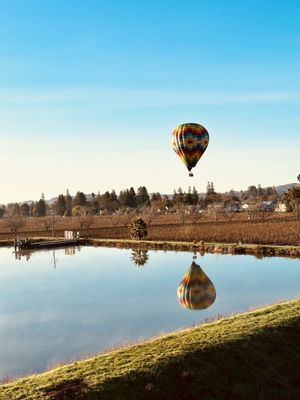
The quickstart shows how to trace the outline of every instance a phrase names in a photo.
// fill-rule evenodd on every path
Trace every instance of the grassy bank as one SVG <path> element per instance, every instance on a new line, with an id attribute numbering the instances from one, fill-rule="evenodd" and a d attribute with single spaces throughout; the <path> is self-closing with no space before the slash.
<path id="1" fill-rule="evenodd" d="M 300 377 L 300 355 L 299 348 L 300 326 L 300 300 L 295 300 L 223 319 L 212 323 L 157 338 L 141 344 L 131 346 L 85 360 L 62 366 L 48 372 L 19 380 L 0 387 L 0 400 L 26 399 L 30 400 L 45 399 L 59 400 L 66 399 L 79 399 L 86 400 L 101 399 L 114 400 L 151 399 L 155 400 L 182 399 L 286 399 L 299 399 Z"/>
<path id="2" fill-rule="evenodd" d="M 268 256 L 300 257 L 300 246 L 268 245 L 245 244 L 227 243 L 206 243 L 202 241 L 198 242 L 196 241 L 192 242 L 158 241 L 143 240 L 139 241 L 126 239 L 122 240 L 114 239 L 90 239 L 89 243 L 95 246 L 115 247 L 126 248 L 138 248 L 143 249 L 164 250 L 187 251 L 193 251 L 203 253 L 207 252 L 210 253 L 233 254 L 243 254 L 254 255 L 258 257 Z"/>
<path id="3" fill-rule="evenodd" d="M 293 257 L 297 258 L 300 257 L 300 246 L 274 245 L 241 244 L 231 243 L 208 243 L 201 241 L 195 241 L 191 242 L 187 241 L 167 241 L 139 240 L 141 241 L 126 239 L 98 239 L 93 238 L 88 240 L 88 244 L 95 246 L 129 248 L 135 248 L 149 250 L 161 250 L 190 251 L 202 253 L 235 254 L 254 255 L 257 257 L 274 256 Z M 7 246 L 13 246 L 13 242 L 12 238 L 7 240 L 0 240 L 0 247 Z M 52 240 L 52 237 L 32 237 L 31 239 L 35 241 Z"/>

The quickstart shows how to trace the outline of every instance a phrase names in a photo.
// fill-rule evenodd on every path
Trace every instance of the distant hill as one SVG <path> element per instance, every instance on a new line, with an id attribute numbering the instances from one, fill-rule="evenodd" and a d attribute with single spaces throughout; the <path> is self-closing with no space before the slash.
<path id="1" fill-rule="evenodd" d="M 297 183 L 291 183 L 287 184 L 281 185 L 275 187 L 276 190 L 278 194 L 282 194 L 288 192 L 288 190 L 293 188 L 294 187 L 298 185 Z"/>

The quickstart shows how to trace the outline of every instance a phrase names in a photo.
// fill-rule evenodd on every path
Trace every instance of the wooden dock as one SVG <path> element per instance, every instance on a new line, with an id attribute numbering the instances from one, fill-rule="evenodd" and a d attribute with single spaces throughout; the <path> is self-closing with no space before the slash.
<path id="1" fill-rule="evenodd" d="M 17 243 L 16 244 L 16 248 L 21 250 L 30 249 L 39 249 L 46 248 L 61 247 L 72 246 L 77 245 L 77 246 L 81 245 L 85 245 L 89 242 L 88 241 L 87 239 L 59 239 L 61 240 L 56 240 L 38 241 L 34 242 L 29 240 L 22 240 Z"/>

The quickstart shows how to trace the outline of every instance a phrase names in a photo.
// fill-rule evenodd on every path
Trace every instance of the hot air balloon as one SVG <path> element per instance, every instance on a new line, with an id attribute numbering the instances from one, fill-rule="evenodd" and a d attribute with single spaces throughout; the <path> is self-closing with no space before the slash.
<path id="1" fill-rule="evenodd" d="M 181 159 L 186 166 L 189 172 L 192 168 L 194 168 L 204 153 L 208 145 L 209 141 L 209 135 L 205 127 L 199 124 L 193 123 L 186 123 L 178 126 L 173 130 L 172 135 L 172 139 L 171 143 L 173 148 L 176 153 Z M 194 175 L 190 172 L 189 177 Z"/>
<path id="2" fill-rule="evenodd" d="M 216 291 L 214 285 L 203 271 L 200 266 L 193 261 L 189 269 L 183 278 L 179 285 L 177 290 L 177 294 L 180 304 L 185 308 L 198 310 L 208 308 L 215 301 L 216 295 Z"/>

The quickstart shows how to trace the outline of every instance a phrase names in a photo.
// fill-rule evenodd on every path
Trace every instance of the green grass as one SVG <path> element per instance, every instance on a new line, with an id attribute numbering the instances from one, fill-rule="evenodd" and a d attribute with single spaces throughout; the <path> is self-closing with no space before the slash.
<path id="1" fill-rule="evenodd" d="M 269 256 L 300 257 L 300 246 L 280 245 L 271 245 L 249 244 L 225 243 L 194 241 L 168 241 L 146 240 L 118 239 L 90 239 L 90 244 L 97 246 L 130 247 L 128 248 L 138 247 L 152 249 L 158 249 L 182 251 L 191 251 L 215 253 L 234 254 L 247 254 L 261 256 Z"/>
<path id="2" fill-rule="evenodd" d="M 218 321 L 164 336 L 139 344 L 120 349 L 85 360 L 72 363 L 41 374 L 25 378 L 0 387 L 0 400 L 24 399 L 78 399 L 93 400 L 97 399 L 118 400 L 152 399 L 156 400 L 237 399 L 285 399 L 299 399 L 300 393 L 300 300 L 294 300 L 222 319 Z"/>
<path id="3" fill-rule="evenodd" d="M 194 241 L 169 241 L 147 240 L 119 239 L 97 239 L 93 238 L 89 240 L 89 244 L 96 246 L 116 247 L 127 248 L 136 248 L 172 250 L 179 251 L 195 251 L 203 253 L 207 252 L 210 253 L 237 254 L 246 254 L 258 256 L 279 256 L 300 258 L 300 246 L 283 245 L 249 244 L 225 243 L 212 242 Z M 0 240 L 0 246 L 13 246 L 13 240 Z M 32 237 L 31 240 L 49 240 L 54 239 L 51 237 Z"/>

